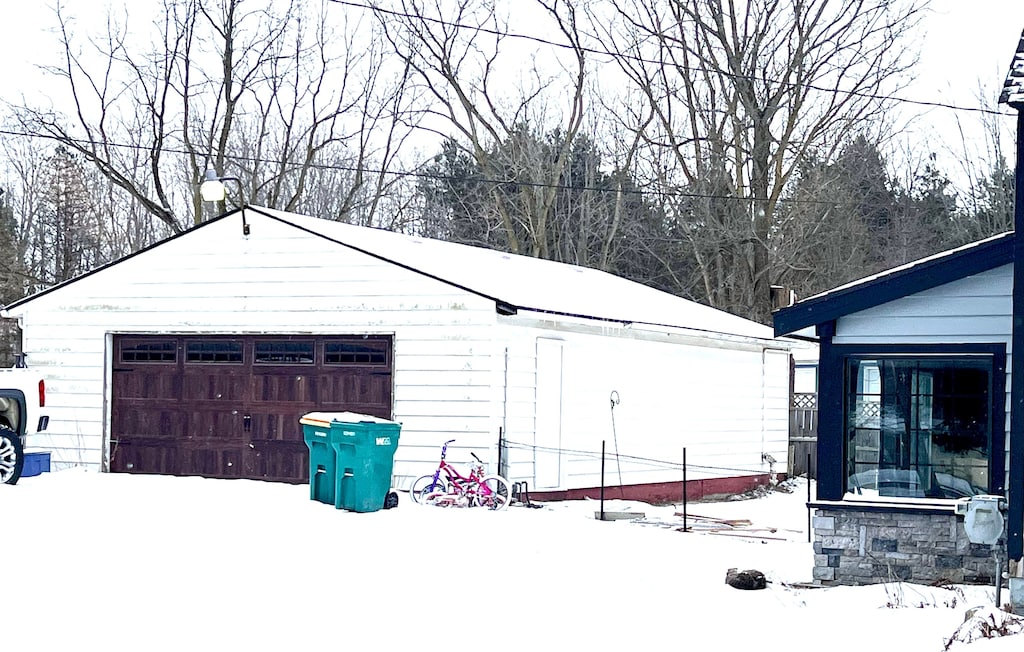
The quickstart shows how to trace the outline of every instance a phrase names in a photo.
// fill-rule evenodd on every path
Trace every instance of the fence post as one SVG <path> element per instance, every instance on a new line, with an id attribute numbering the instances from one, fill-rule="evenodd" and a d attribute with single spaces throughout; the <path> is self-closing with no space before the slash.
<path id="1" fill-rule="evenodd" d="M 508 479 L 507 464 L 507 460 L 504 455 L 505 443 L 503 431 L 503 427 L 499 427 L 498 454 L 497 463 L 498 475 L 504 478 Z"/>
<path id="2" fill-rule="evenodd" d="M 605 440 L 602 440 L 601 457 L 601 474 L 600 497 L 600 520 L 605 521 L 604 514 L 605 476 Z"/>
<path id="3" fill-rule="evenodd" d="M 811 497 L 811 453 L 808 451 L 807 458 L 807 494 L 808 512 L 807 521 L 808 543 L 812 543 L 812 508 L 810 507 Z"/>
<path id="4" fill-rule="evenodd" d="M 683 531 L 688 532 L 687 517 L 688 487 L 687 484 L 687 449 L 685 446 L 683 449 Z"/>

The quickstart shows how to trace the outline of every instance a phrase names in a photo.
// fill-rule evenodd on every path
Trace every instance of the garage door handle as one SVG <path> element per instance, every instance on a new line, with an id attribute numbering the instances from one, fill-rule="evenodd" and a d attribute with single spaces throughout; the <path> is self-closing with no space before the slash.
<path id="1" fill-rule="evenodd" d="M 247 414 L 243 416 L 243 428 L 244 432 L 251 432 L 251 423 L 252 419 L 251 415 Z"/>

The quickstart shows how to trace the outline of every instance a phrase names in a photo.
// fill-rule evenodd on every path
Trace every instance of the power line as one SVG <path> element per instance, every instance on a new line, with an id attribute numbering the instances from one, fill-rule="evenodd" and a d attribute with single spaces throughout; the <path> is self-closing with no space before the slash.
<path id="1" fill-rule="evenodd" d="M 337 164 L 311 163 L 309 167 L 324 170 L 333 170 L 378 175 L 415 178 L 438 181 L 521 186 L 535 188 L 574 191 L 588 191 L 604 193 L 620 193 L 644 197 L 699 199 L 748 202 L 757 201 L 753 198 L 735 195 L 723 195 L 686 191 L 677 189 L 667 190 L 647 190 L 635 188 L 619 188 L 526 181 L 514 179 L 497 179 L 480 176 L 468 178 L 413 170 L 399 171 Z M 91 140 L 5 129 L 0 129 L 0 135 L 41 139 L 73 144 L 83 147 L 97 144 Z M 779 197 L 776 201 L 783 204 L 837 207 L 846 206 L 863 206 L 864 202 L 846 202 Z M 278 160 L 242 155 L 230 155 L 227 159 L 240 162 L 278 164 Z M 142 145 L 127 143 L 103 142 L 104 147 L 150 152 L 152 148 Z M 167 147 L 161 150 L 168 154 L 187 155 L 192 154 L 187 150 Z"/>
<path id="2" fill-rule="evenodd" d="M 563 43 L 533 35 L 501 30 L 387 9 L 370 4 L 355 2 L 351 0 L 328 0 L 332 3 L 396 17 L 419 20 L 457 29 L 466 29 L 491 35 L 519 39 L 559 48 L 614 58 L 623 58 L 651 65 L 664 66 L 665 62 L 627 53 L 615 52 L 586 46 Z M 847 95 L 866 99 L 885 100 L 924 107 L 949 109 L 955 111 L 970 112 L 1011 117 L 1015 115 L 995 109 L 961 106 L 942 102 L 910 99 L 897 96 L 834 88 L 807 83 L 785 82 L 765 77 L 757 77 L 722 71 L 725 76 L 759 82 L 767 82 L 823 92 Z M 704 72 L 698 67 L 673 64 L 674 67 L 687 72 Z"/>
<path id="3" fill-rule="evenodd" d="M 731 194 L 719 194 L 696 192 L 681 189 L 657 190 L 580 185 L 510 179 L 498 179 L 481 176 L 468 178 L 416 170 L 394 170 L 337 164 L 311 163 L 309 167 L 324 170 L 337 170 L 384 176 L 416 178 L 438 181 L 490 184 L 532 188 L 617 193 L 645 197 L 690 199 L 753 202 L 755 198 Z M 624 53 L 614 53 L 607 50 L 563 43 L 533 35 L 501 30 L 387 9 L 363 2 L 348 0 L 328 0 L 335 4 L 395 17 L 422 21 L 460 29 L 468 29 L 487 34 L 525 40 L 557 48 L 578 50 L 586 53 L 610 57 L 621 57 L 653 65 L 664 65 L 662 62 Z M 775 81 L 763 77 L 764 81 L 823 91 L 913 104 L 921 106 L 946 108 L 957 111 L 969 111 L 1000 115 L 1010 115 L 995 110 L 973 107 L 964 107 L 946 103 L 914 100 L 892 96 L 849 91 L 812 85 Z M 0 130 L 0 134 L 33 138 L 42 138 L 76 145 L 86 150 L 86 145 L 96 145 L 92 141 L 48 134 Z M 779 197 L 775 201 L 781 204 L 817 206 L 863 206 L 864 202 L 850 201 L 833 201 Z M 105 142 L 104 146 L 150 152 L 151 148 L 136 144 Z M 240 155 L 229 157 L 234 161 L 258 163 L 280 163 L 269 159 Z M 164 153 L 186 155 L 192 153 L 182 149 L 164 148 Z M 736 78 L 759 80 L 755 77 L 730 73 L 724 73 Z M 694 67 L 676 66 L 685 71 L 699 70 Z"/>

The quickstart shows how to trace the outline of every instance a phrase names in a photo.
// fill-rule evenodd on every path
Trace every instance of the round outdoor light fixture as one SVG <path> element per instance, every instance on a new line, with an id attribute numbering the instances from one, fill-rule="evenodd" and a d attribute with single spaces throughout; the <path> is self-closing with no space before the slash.
<path id="1" fill-rule="evenodd" d="M 205 173 L 204 179 L 200 187 L 200 191 L 203 201 L 212 202 L 223 202 L 226 198 L 226 188 L 223 182 L 227 180 L 239 181 L 233 177 L 218 177 L 216 173 L 213 169 L 207 169 Z"/>
<path id="2" fill-rule="evenodd" d="M 199 188 L 201 197 L 204 202 L 209 202 L 220 203 L 226 200 L 227 193 L 224 181 L 232 181 L 238 184 L 238 190 L 239 206 L 243 209 L 241 213 L 243 228 L 243 235 L 248 236 L 251 232 L 245 215 L 244 208 L 241 204 L 242 192 L 242 185 L 240 180 L 236 177 L 225 177 L 217 176 L 216 172 L 209 167 L 204 174 L 204 178 Z"/>

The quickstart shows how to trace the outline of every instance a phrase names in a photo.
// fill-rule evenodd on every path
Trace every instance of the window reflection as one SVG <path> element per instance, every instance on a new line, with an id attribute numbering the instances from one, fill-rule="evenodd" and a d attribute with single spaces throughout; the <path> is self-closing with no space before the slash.
<path id="1" fill-rule="evenodd" d="M 969 358 L 932 357 L 920 358 L 895 357 L 847 360 L 846 436 L 847 440 L 847 491 L 854 494 L 907 497 L 957 498 L 986 492 L 989 485 L 989 459 L 991 435 L 991 357 L 978 356 Z"/>

